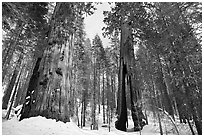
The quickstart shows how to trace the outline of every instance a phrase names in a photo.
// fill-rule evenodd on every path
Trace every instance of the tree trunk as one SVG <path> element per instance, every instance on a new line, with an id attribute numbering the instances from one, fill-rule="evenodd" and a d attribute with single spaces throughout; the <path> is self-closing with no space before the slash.
<path id="1" fill-rule="evenodd" d="M 29 67 L 26 66 L 28 65 L 27 63 L 24 67 L 21 78 L 20 79 L 20 85 L 18 89 L 15 102 L 14 107 L 18 107 L 16 106 L 23 104 L 23 100 L 25 97 L 24 93 L 25 95 L 26 91 L 25 93 L 26 90 L 25 89 L 27 88 L 28 84 L 31 74 L 29 73 L 31 68 L 32 71 L 33 69 L 33 64 Z"/>
<path id="2" fill-rule="evenodd" d="M 121 101 L 121 82 L 122 84 L 121 77 L 121 58 L 120 56 L 119 62 L 119 66 L 118 79 L 118 86 L 117 99 L 116 112 L 117 115 L 119 115 L 121 111 L 121 107 L 120 109 L 121 103 L 120 105 Z M 120 51 L 121 53 L 121 50 Z"/>
<path id="3" fill-rule="evenodd" d="M 85 115 L 84 110 L 84 102 L 82 97 L 82 101 L 81 105 L 82 103 L 81 110 L 81 129 L 83 127 L 84 119 L 83 120 L 84 116 L 84 113 Z"/>
<path id="4" fill-rule="evenodd" d="M 187 121 L 190 129 L 192 133 L 192 135 L 195 135 L 193 128 L 189 120 L 189 118 L 187 118 Z"/>
<path id="5" fill-rule="evenodd" d="M 60 32 L 65 35 L 66 39 L 62 39 L 65 41 L 60 42 L 61 36 L 57 35 L 59 32 L 58 28 L 64 26 L 60 26 L 57 19 L 58 13 L 62 7 L 62 3 L 58 2 L 60 3 L 56 3 L 52 19 L 50 24 L 47 44 L 49 45 L 43 52 L 42 59 L 41 63 L 40 63 L 34 68 L 33 75 L 30 80 L 27 92 L 26 98 L 30 99 L 25 101 L 22 111 L 21 120 L 26 117 L 41 115 L 47 118 L 51 118 L 65 122 L 70 122 L 70 116 L 71 98 L 69 97 L 73 95 L 72 91 L 71 93 L 72 87 L 72 76 L 71 72 L 73 67 L 72 59 L 73 61 L 73 50 L 75 38 L 74 32 Z M 71 9 L 71 5 L 69 3 L 66 7 Z M 62 55 L 65 59 L 60 59 Z M 39 60 L 36 62 L 40 62 Z"/>
<path id="6" fill-rule="evenodd" d="M 15 68 L 13 75 L 9 84 L 6 91 L 5 90 L 5 95 L 3 97 L 2 105 L 2 109 L 7 109 L 7 107 L 12 91 L 15 84 L 16 79 L 18 74 L 18 72 Z"/>
<path id="7" fill-rule="evenodd" d="M 86 119 L 86 99 L 84 99 L 84 103 L 83 112 L 83 127 L 85 127 Z"/>
<path id="8" fill-rule="evenodd" d="M 165 76 L 161 61 L 160 57 L 161 56 L 157 55 L 157 58 L 160 65 L 159 67 L 160 71 L 159 78 L 160 81 L 157 83 L 160 83 L 162 88 L 161 89 L 162 94 L 163 92 L 165 99 L 164 97 L 164 101 L 167 103 L 164 103 L 165 107 L 167 111 L 172 117 L 175 121 L 174 115 L 174 112 L 172 103 L 169 95 L 167 91 L 167 90 L 171 89 L 167 87 L 169 87 L 169 83 L 167 83 L 166 79 L 165 81 L 166 76 Z"/>
<path id="9" fill-rule="evenodd" d="M 165 114 L 171 121 L 175 128 L 178 135 L 179 135 L 179 131 L 176 124 L 171 115 L 167 114 L 169 113 L 160 108 L 157 108 L 157 109 Z"/>
<path id="10" fill-rule="evenodd" d="M 100 115 L 100 64 L 99 64 L 98 77 L 98 112 Z"/>
<path id="11" fill-rule="evenodd" d="M 134 123 L 138 126 L 138 123 L 142 123 L 141 122 L 144 116 L 142 112 L 142 111 L 141 107 L 137 106 L 136 105 L 136 101 L 137 103 L 138 99 L 141 99 L 141 94 L 139 93 L 139 89 L 137 89 L 137 86 L 132 86 L 136 83 L 132 84 L 131 82 L 132 80 L 131 75 L 133 75 L 134 74 L 136 70 L 134 68 L 135 63 L 135 59 L 133 45 L 132 29 L 131 28 L 127 23 L 124 23 L 121 28 L 121 34 L 120 53 L 120 61 L 119 76 L 118 74 L 119 80 L 119 86 L 118 101 L 121 101 L 117 103 L 118 111 L 119 114 L 118 121 L 116 121 L 116 128 L 123 131 L 126 131 L 126 122 L 128 121 L 127 116 L 126 94 L 127 94 L 126 90 L 126 86 L 128 82 L 130 87 L 129 89 L 131 96 L 132 94 L 131 102 L 132 110 L 131 108 Z M 134 83 L 136 80 L 136 76 L 134 76 Z M 137 96 L 133 95 L 135 94 L 134 91 L 138 93 L 136 93 Z M 125 82 L 126 80 L 127 77 L 127 83 Z M 139 130 L 141 130 L 140 127 Z M 137 114 L 136 112 L 137 109 Z M 136 128 L 137 131 L 137 127 Z"/>
<path id="12" fill-rule="evenodd" d="M 79 108 L 77 103 L 76 113 L 77 117 L 77 126 L 80 127 L 81 123 L 80 125 L 79 116 L 78 112 L 79 114 L 78 108 Z M 81 127 L 82 129 L 82 126 Z"/>
<path id="13" fill-rule="evenodd" d="M 3 98 L 2 109 L 7 109 L 7 106 L 12 92 L 13 88 L 15 84 L 15 83 L 18 73 L 17 69 L 19 69 L 22 61 L 23 55 L 21 54 L 20 53 L 19 58 L 17 62 L 17 64 L 14 71 L 11 79 L 6 91 L 5 90 L 5 94 Z"/>
<path id="14" fill-rule="evenodd" d="M 104 85 L 105 87 L 104 80 L 104 71 L 103 74 L 103 93 L 102 98 L 103 112 L 103 124 L 105 124 L 105 90 Z"/>
<path id="15" fill-rule="evenodd" d="M 17 80 L 15 86 L 13 94 L 11 98 L 11 102 L 10 100 L 11 103 L 8 111 L 5 118 L 8 119 L 9 119 L 10 113 L 13 106 L 14 100 L 16 95 L 17 89 L 19 85 L 19 82 L 21 75 L 22 70 L 21 69 Z"/>
<path id="16" fill-rule="evenodd" d="M 137 107 L 136 104 L 134 97 L 136 96 L 133 91 L 132 88 L 132 83 L 131 76 L 129 76 L 128 79 L 129 84 L 128 84 L 130 89 L 130 93 L 131 105 L 131 111 L 132 117 L 134 124 L 134 130 L 137 131 L 141 131 L 144 125 L 143 126 L 142 119 L 144 119 L 144 117 L 142 111 L 142 107 L 141 109 L 138 105 Z"/>
<path id="17" fill-rule="evenodd" d="M 14 47 L 16 47 L 18 43 L 17 43 L 22 31 L 23 31 L 24 25 L 25 24 L 21 24 L 20 28 L 17 30 L 17 36 L 15 38 L 14 43 L 10 44 L 10 46 L 9 46 L 6 54 L 5 55 L 4 57 L 3 55 L 2 64 L 2 68 L 3 66 L 2 71 L 2 81 L 4 81 L 4 79 L 7 74 L 7 69 L 8 71 L 7 67 L 9 64 L 13 56 L 13 54 L 16 48 Z"/>
<path id="18" fill-rule="evenodd" d="M 153 90 L 154 104 L 156 108 L 159 108 L 159 99 L 156 87 L 155 81 L 153 81 L 153 76 L 151 76 L 151 78 L 153 82 L 152 81 L 153 85 Z M 157 110 L 157 116 L 159 125 L 160 133 L 162 136 L 163 134 L 162 126 L 161 122 L 161 118 L 159 113 Z"/>
<path id="19" fill-rule="evenodd" d="M 161 125 L 161 120 L 159 112 L 158 111 L 157 117 L 158 115 L 158 120 L 160 132 L 161 135 L 163 135 L 162 124 Z"/>
<path id="20" fill-rule="evenodd" d="M 109 76 L 107 75 L 109 75 L 106 71 L 106 91 L 107 95 L 106 102 L 107 100 L 106 104 L 107 108 L 106 106 L 106 114 L 107 120 L 106 118 L 106 123 L 110 123 L 108 122 L 109 118 L 109 110 L 110 106 L 109 102 L 110 98 L 110 87 L 109 80 Z"/>
<path id="21" fill-rule="evenodd" d="M 30 116 L 31 106 L 33 103 L 33 93 L 34 93 L 38 83 L 39 74 L 38 70 L 40 65 L 41 59 L 42 58 L 38 58 L 35 65 L 33 72 L 33 73 L 29 82 L 29 84 L 26 95 L 25 102 L 23 105 L 21 112 L 21 115 L 20 120 L 24 119 L 25 118 L 29 118 Z"/>
<path id="22" fill-rule="evenodd" d="M 202 116 L 199 116 L 199 114 L 200 114 L 198 109 L 196 105 L 196 98 L 194 96 L 195 92 L 196 92 L 193 85 L 191 85 L 191 83 L 186 79 L 190 78 L 188 77 L 191 73 L 191 69 L 190 69 L 188 64 L 189 64 L 187 60 L 185 58 L 183 64 L 179 64 L 185 77 L 182 82 L 182 83 L 185 93 L 184 93 L 187 100 L 186 103 L 187 105 L 190 109 L 190 111 L 193 117 L 198 134 L 198 135 L 202 135 Z"/>
<path id="23" fill-rule="evenodd" d="M 93 68 L 94 70 L 93 71 L 94 75 L 93 73 L 94 77 L 93 75 L 94 79 L 93 84 L 93 101 L 92 116 L 92 124 L 93 128 L 91 129 L 96 130 L 97 130 L 96 114 L 96 64 L 94 60 Z"/>
<path id="24" fill-rule="evenodd" d="M 123 62 L 123 58 L 121 61 L 122 64 L 120 69 L 122 70 L 120 75 L 122 76 L 120 76 L 121 80 L 119 81 L 122 81 L 121 86 L 121 91 L 118 91 L 122 93 L 120 98 L 122 99 L 120 100 L 121 102 L 120 104 L 122 105 L 118 107 L 122 108 L 121 109 L 118 119 L 115 124 L 116 129 L 123 131 L 126 131 L 126 123 L 128 119 L 127 118 L 127 110 L 126 99 L 125 84 L 125 75 L 127 71 L 126 68 L 125 64 Z"/>
<path id="25" fill-rule="evenodd" d="M 191 110 L 189 111 L 192 113 L 193 119 L 195 123 L 196 128 L 198 133 L 198 135 L 202 135 L 202 121 L 198 119 L 200 118 L 196 115 L 198 114 L 196 109 L 194 103 L 189 94 L 191 94 L 188 92 L 191 92 L 187 89 L 189 88 L 185 86 L 186 92 L 186 94 L 188 101 L 187 103 Z"/>
<path id="26" fill-rule="evenodd" d="M 110 115 L 110 119 L 112 123 L 113 113 L 115 106 L 115 94 L 114 83 L 114 79 L 113 81 L 114 77 L 115 76 L 111 75 L 111 94 L 110 98 L 111 96 L 110 103 L 110 112 L 111 110 Z"/>

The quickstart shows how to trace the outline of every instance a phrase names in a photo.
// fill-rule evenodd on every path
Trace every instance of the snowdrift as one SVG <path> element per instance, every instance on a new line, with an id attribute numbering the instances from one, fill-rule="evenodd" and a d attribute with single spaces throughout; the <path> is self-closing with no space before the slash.
<path id="1" fill-rule="evenodd" d="M 84 131 L 78 127 L 75 123 L 71 122 L 64 123 L 60 121 L 56 122 L 57 121 L 50 119 L 46 119 L 45 117 L 37 116 L 39 117 L 34 117 L 22 120 L 23 121 L 18 121 L 17 117 L 12 118 L 12 119 L 7 121 L 3 121 L 2 126 L 2 134 L 5 135 L 17 135 L 21 134 L 28 135 L 49 135 L 56 134 L 60 135 L 77 134 L 90 134 L 86 131 Z"/>
<path id="2" fill-rule="evenodd" d="M 92 135 L 141 135 L 160 135 L 159 129 L 159 125 L 158 124 L 151 114 L 149 114 L 149 124 L 145 126 L 141 132 L 134 132 L 133 127 L 133 122 L 131 118 L 129 116 L 128 121 L 128 127 L 127 132 L 120 131 L 115 128 L 115 124 L 116 118 L 113 118 L 113 122 L 112 120 L 110 127 L 110 133 L 107 126 L 103 126 L 102 119 L 102 114 L 99 114 L 98 119 L 98 124 L 99 129 L 97 130 L 90 130 L 90 121 L 87 121 L 87 122 L 86 126 L 82 128 L 82 129 L 77 126 L 77 124 L 74 119 L 71 119 L 71 122 L 69 122 L 65 123 L 60 121 L 56 122 L 56 120 L 52 119 L 45 119 L 47 118 L 41 116 L 33 117 L 19 121 L 18 120 L 17 115 L 12 113 L 11 116 L 10 114 L 11 118 L 12 119 L 8 120 L 3 119 L 3 118 L 6 114 L 7 110 L 2 110 L 2 132 L 3 135 Z M 163 124 L 164 128 L 164 134 L 173 135 L 177 134 L 176 133 L 170 121 L 166 121 L 169 119 L 166 119 Z M 187 124 L 182 124 L 178 122 L 176 122 L 177 125 L 179 129 L 180 135 L 191 135 L 191 133 L 189 129 Z"/>

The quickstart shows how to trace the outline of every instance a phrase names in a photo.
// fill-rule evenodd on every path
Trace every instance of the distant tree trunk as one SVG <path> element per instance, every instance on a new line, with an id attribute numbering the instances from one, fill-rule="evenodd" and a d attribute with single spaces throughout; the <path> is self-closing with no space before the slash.
<path id="1" fill-rule="evenodd" d="M 188 64 L 190 63 L 184 58 L 184 62 L 182 64 L 178 64 L 181 69 L 182 74 L 186 77 L 182 80 L 182 86 L 184 91 L 184 95 L 187 100 L 186 101 L 186 105 L 191 109 L 188 109 L 193 117 L 198 134 L 198 135 L 202 135 L 202 115 L 200 116 L 199 110 L 197 105 L 196 105 L 197 103 L 195 98 L 196 94 L 195 96 L 196 92 L 195 89 L 196 89 L 194 84 L 191 84 L 188 80 L 189 77 L 187 77 L 191 74 L 191 70 Z"/>
<path id="2" fill-rule="evenodd" d="M 20 54 L 19 58 L 17 62 L 17 64 L 13 73 L 12 77 L 8 86 L 4 94 L 5 94 L 3 97 L 2 109 L 7 109 L 7 107 L 11 94 L 15 84 L 18 73 L 18 69 L 20 68 L 23 56 L 23 54 Z"/>
<path id="3" fill-rule="evenodd" d="M 148 121 L 147 112 L 145 108 L 145 115 L 146 123 L 148 126 Z"/>
<path id="4" fill-rule="evenodd" d="M 10 50 L 12 50 L 12 53 L 9 54 L 7 58 L 7 60 L 8 60 L 10 61 L 6 61 L 5 65 L 2 65 L 2 82 L 4 82 L 7 75 L 8 76 L 9 76 L 8 67 L 9 69 L 10 63 L 11 63 L 15 65 L 14 60 L 13 62 L 13 58 L 14 54 L 13 56 L 14 52 L 14 48 Z"/>
<path id="5" fill-rule="evenodd" d="M 83 118 L 82 116 L 83 120 L 83 124 L 82 122 L 83 126 L 84 127 L 85 127 L 86 119 L 86 107 L 87 103 L 88 91 L 88 84 L 87 82 L 86 88 L 84 92 L 83 105 L 83 111 L 82 109 L 83 113 Z M 90 76 L 86 76 L 88 77 Z M 89 79 L 90 78 L 88 78 L 88 79 Z"/>
<path id="6" fill-rule="evenodd" d="M 87 71 L 86 76 L 86 81 L 84 85 L 85 87 L 85 89 L 83 93 L 84 93 L 83 96 L 83 111 L 82 109 L 83 113 L 83 118 L 82 116 L 83 120 L 83 123 L 82 123 L 85 128 L 86 118 L 86 110 L 88 102 L 88 97 L 89 87 L 90 77 L 90 73 L 91 72 Z"/>
<path id="7" fill-rule="evenodd" d="M 115 94 L 114 81 L 114 77 L 115 76 L 111 75 L 111 104 L 110 102 L 111 110 L 111 121 L 112 123 L 113 113 L 116 103 L 115 105 Z"/>
<path id="8" fill-rule="evenodd" d="M 83 127 L 84 119 L 83 120 L 84 116 L 84 101 L 82 96 L 81 110 L 81 129 Z"/>
<path id="9" fill-rule="evenodd" d="M 22 76 L 24 72 L 25 73 L 25 71 L 24 71 L 23 70 L 21 77 L 19 81 L 19 85 L 17 89 L 16 98 L 14 103 L 14 107 L 19 106 L 17 105 L 21 105 L 19 103 L 21 96 L 20 98 L 20 94 L 22 94 L 22 88 L 25 83 L 24 82 L 24 78 L 26 78 Z"/>
<path id="10" fill-rule="evenodd" d="M 79 111 L 79 109 L 78 111 L 79 107 L 77 103 L 76 113 L 77 117 L 77 124 L 79 128 L 81 124 L 80 125 L 79 117 L 79 113 L 78 115 Z M 82 126 L 81 127 L 82 129 Z"/>
<path id="11" fill-rule="evenodd" d="M 110 85 L 110 81 L 108 80 L 107 82 L 108 86 L 107 84 L 108 89 L 107 96 L 107 111 L 108 117 L 107 115 L 108 122 L 107 120 L 109 131 L 110 133 L 110 126 L 111 114 L 110 116 L 111 110 L 111 94 Z M 111 77 L 107 77 L 108 79 Z"/>
<path id="12" fill-rule="evenodd" d="M 106 88 L 107 98 L 106 99 L 107 103 L 106 101 L 107 106 L 106 110 L 106 114 L 107 120 L 106 118 L 106 123 L 110 123 L 108 122 L 109 120 L 109 112 L 110 106 L 109 101 L 110 103 L 109 99 L 110 101 L 110 88 L 109 79 L 109 75 L 106 71 L 106 86 L 107 84 Z"/>
<path id="13" fill-rule="evenodd" d="M 104 71 L 103 73 L 103 89 L 102 94 L 103 92 L 102 96 L 102 100 L 103 110 L 103 122 L 105 125 L 105 90 L 104 85 L 105 87 L 104 81 L 105 77 L 104 79 Z"/>
<path id="14" fill-rule="evenodd" d="M 166 79 L 165 81 L 165 77 L 164 70 L 163 69 L 161 60 L 159 55 L 157 55 L 157 58 L 160 65 L 159 68 L 160 71 L 158 75 L 159 75 L 159 79 L 158 83 L 161 85 L 161 89 L 160 89 L 164 96 L 163 100 L 165 100 L 163 101 L 167 103 L 164 103 L 165 107 L 167 111 L 172 117 L 175 121 L 174 114 L 174 112 L 172 103 L 169 95 L 167 91 L 168 89 L 169 91 L 168 85 L 169 87 L 169 83 L 167 83 Z"/>
<path id="15" fill-rule="evenodd" d="M 96 130 L 97 130 L 96 114 L 96 64 L 94 60 L 93 68 L 94 70 L 93 71 L 94 75 L 93 73 L 94 77 L 93 82 L 93 101 L 92 116 L 92 122 L 93 128 L 91 129 Z"/>
<path id="16" fill-rule="evenodd" d="M 159 112 L 157 113 L 159 124 L 160 134 L 163 135 L 162 124 L 161 125 L 161 120 Z"/>
<path id="17" fill-rule="evenodd" d="M 100 115 L 100 91 L 101 93 L 100 88 L 100 74 L 101 76 L 100 71 L 100 64 L 99 64 L 98 77 L 98 112 Z"/>
<path id="18" fill-rule="evenodd" d="M 10 45 L 7 50 L 6 54 L 4 54 L 2 61 L 2 81 L 3 81 L 7 73 L 7 67 L 11 60 L 13 56 L 13 54 L 16 48 L 15 48 L 17 44 L 19 38 L 21 34 L 21 33 L 23 30 L 25 24 L 21 24 L 20 28 L 17 30 L 17 35 L 15 36 L 14 43 L 10 43 Z"/>
<path id="19" fill-rule="evenodd" d="M 86 99 L 84 99 L 83 114 L 83 127 L 85 127 L 86 119 Z"/>
<path id="20" fill-rule="evenodd" d="M 82 102 L 81 113 L 81 127 L 84 127 L 85 125 L 85 115 L 86 111 L 85 104 L 86 106 L 85 102 L 86 100 L 86 96 L 85 92 L 87 91 L 83 90 Z"/>
<path id="21" fill-rule="evenodd" d="M 193 128 L 189 120 L 189 118 L 187 118 L 187 121 L 190 129 L 192 133 L 192 135 L 195 135 Z"/>
<path id="22" fill-rule="evenodd" d="M 153 88 L 153 94 L 154 102 L 154 106 L 157 108 L 159 108 L 159 99 L 156 87 L 155 81 L 153 81 L 153 76 L 151 76 Z M 159 125 L 160 133 L 162 136 L 163 134 L 162 126 L 161 122 L 161 118 L 159 113 L 157 110 L 157 116 Z"/>
<path id="23" fill-rule="evenodd" d="M 168 93 L 169 95 L 170 93 L 174 94 L 174 89 L 173 91 L 172 84 L 171 83 L 172 79 L 169 68 L 168 63 L 169 62 L 165 61 L 166 62 L 166 66 L 161 64 L 162 63 L 160 63 L 162 67 L 164 81 L 166 85 Z M 177 114 L 178 116 L 178 110 L 176 102 L 176 97 L 171 98 L 169 97 L 172 103 L 172 108 L 176 116 Z"/>
<path id="24" fill-rule="evenodd" d="M 203 121 L 199 120 L 198 113 L 194 104 L 194 102 L 190 96 L 191 95 L 189 95 L 191 91 L 189 91 L 189 86 L 188 88 L 186 84 L 183 85 L 185 85 L 186 93 L 185 93 L 187 97 L 188 101 L 187 103 L 190 109 L 191 114 L 192 112 L 193 119 L 195 123 L 196 128 L 198 133 L 198 135 L 202 135 L 202 122 Z"/>
<path id="25" fill-rule="evenodd" d="M 5 118 L 8 119 L 9 119 L 10 113 L 13 106 L 14 100 L 16 95 L 17 89 L 19 85 L 19 82 L 21 75 L 22 70 L 20 70 L 19 75 L 16 82 L 13 94 L 11 98 L 11 102 L 10 100 L 11 103 L 8 111 Z"/>
<path id="26" fill-rule="evenodd" d="M 4 94 L 2 104 L 2 109 L 7 109 L 7 107 L 12 91 L 15 84 L 16 79 L 18 74 L 18 71 L 16 70 L 14 70 L 14 72 L 10 82 L 5 92 L 5 96 Z"/>

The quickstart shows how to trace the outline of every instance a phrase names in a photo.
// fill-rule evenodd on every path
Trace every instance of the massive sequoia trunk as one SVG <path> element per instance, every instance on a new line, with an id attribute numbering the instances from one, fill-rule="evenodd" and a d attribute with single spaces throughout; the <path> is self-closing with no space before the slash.
<path id="1" fill-rule="evenodd" d="M 120 98 L 119 101 L 121 101 L 121 106 L 118 106 L 119 111 L 119 115 L 118 119 L 115 124 L 116 129 L 123 131 L 126 131 L 126 124 L 128 119 L 127 118 L 127 111 L 126 98 L 125 85 L 125 81 L 126 67 L 124 63 L 122 62 L 120 69 L 122 70 L 120 74 L 120 78 L 121 78 L 119 82 L 120 82 L 121 86 L 120 88 L 122 89 L 118 92 L 122 92 L 121 93 L 119 97 Z"/>
<path id="2" fill-rule="evenodd" d="M 129 88 L 131 101 L 131 108 L 134 125 L 136 130 L 141 130 L 143 125 L 142 123 L 143 115 L 141 107 L 139 106 L 137 102 L 139 97 L 137 97 L 138 93 L 135 94 L 135 91 L 138 92 L 140 91 L 134 86 L 132 86 L 138 83 L 134 83 L 132 82 L 137 80 L 131 80 L 136 78 L 135 74 L 133 77 L 135 60 L 134 55 L 133 42 L 131 29 L 129 25 L 127 24 L 123 24 L 121 30 L 121 35 L 120 54 L 120 58 L 119 79 L 119 89 L 117 107 L 118 120 L 116 121 L 115 125 L 118 130 L 126 131 L 127 115 L 127 110 L 126 93 L 127 95 L 126 86 L 130 87 Z M 126 82 L 127 80 L 127 84 Z"/>
<path id="3" fill-rule="evenodd" d="M 27 91 L 26 95 L 25 102 L 23 105 L 23 107 L 21 111 L 21 115 L 20 120 L 22 120 L 22 119 L 30 117 L 30 113 L 32 105 L 34 100 L 33 99 L 33 93 L 35 90 L 37 86 L 38 82 L 39 74 L 38 70 L 40 65 L 41 58 L 38 58 L 36 62 L 35 69 L 34 67 L 33 73 L 30 80 Z"/>
<path id="4" fill-rule="evenodd" d="M 41 115 L 47 118 L 51 118 L 65 122 L 70 122 L 70 108 L 69 110 L 70 105 L 71 85 L 71 79 L 72 61 L 74 41 L 75 37 L 73 32 L 61 31 L 67 29 L 62 27 L 64 26 L 59 26 L 59 23 L 57 19 L 62 13 L 63 3 L 57 3 L 54 11 L 52 19 L 50 24 L 48 38 L 45 43 L 48 45 L 44 51 L 42 51 L 42 56 L 37 60 L 36 65 L 33 71 L 33 74 L 30 80 L 28 88 L 26 95 L 26 100 L 24 104 L 21 112 L 21 116 L 20 120 L 33 116 Z M 71 4 L 67 3 L 66 7 L 71 9 Z M 63 35 L 62 32 L 64 37 L 59 37 Z"/>

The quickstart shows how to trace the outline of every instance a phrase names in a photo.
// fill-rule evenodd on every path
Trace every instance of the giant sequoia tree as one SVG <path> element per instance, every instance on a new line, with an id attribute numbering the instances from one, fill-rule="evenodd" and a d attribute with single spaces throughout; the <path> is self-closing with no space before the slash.
<path id="1" fill-rule="evenodd" d="M 202 71 L 200 66 L 196 70 L 194 66 L 199 66 L 201 54 L 200 34 L 199 33 L 201 21 L 201 7 L 200 3 L 115 3 L 115 7 L 109 12 L 104 12 L 105 16 L 104 21 L 108 27 L 104 28 L 106 36 L 112 37 L 114 33 L 119 31 L 121 35 L 121 46 L 124 46 L 126 37 L 124 35 L 128 36 L 128 32 L 120 28 L 126 20 L 130 27 L 122 27 L 128 30 L 129 28 L 132 35 L 132 39 L 129 43 L 133 42 L 134 45 L 139 48 L 139 52 L 143 47 L 143 51 L 145 54 L 145 61 L 141 59 L 141 52 L 136 53 L 137 62 L 131 66 L 137 70 L 133 72 L 133 76 L 136 75 L 134 82 L 136 94 L 137 96 L 133 95 L 135 99 L 140 98 L 141 94 L 145 94 L 148 90 L 148 95 L 153 102 L 154 109 L 160 110 L 161 108 L 169 113 L 173 119 L 176 112 L 179 111 L 179 117 L 181 122 L 188 120 L 188 124 L 191 117 L 194 119 L 198 134 L 202 134 L 201 126 L 202 122 L 201 110 L 200 105 L 201 95 L 199 83 L 202 81 L 197 74 Z M 122 78 L 119 78 L 119 83 L 122 82 L 119 86 L 119 99 L 125 100 L 123 87 L 125 82 L 122 74 L 129 70 L 123 69 L 123 66 L 128 67 L 122 63 L 124 59 L 124 54 L 128 49 L 126 45 L 126 49 L 120 48 L 122 51 L 120 57 L 120 73 Z M 120 117 L 120 111 L 127 111 L 122 108 L 126 108 L 125 104 L 118 101 L 119 119 L 122 123 L 123 127 L 119 129 L 125 130 L 126 113 L 124 113 L 123 120 Z M 140 71 L 143 72 L 142 74 L 136 73 Z M 188 109 L 191 114 L 187 113 Z M 192 127 L 190 123 L 188 127 Z M 149 62 L 148 65 L 144 62 Z M 121 98 L 121 94 L 123 93 Z"/>
<path id="2" fill-rule="evenodd" d="M 125 9 L 131 8 L 135 6 L 139 7 L 140 3 L 136 3 L 131 7 L 130 3 L 116 3 L 116 5 L 114 9 L 113 8 L 111 12 L 105 12 L 106 17 L 104 21 L 108 26 L 105 30 L 105 35 L 110 35 L 115 32 L 119 31 L 121 32 L 120 47 L 120 56 L 119 71 L 118 78 L 119 76 L 118 99 L 117 110 L 118 116 L 119 114 L 118 120 L 116 123 L 116 128 L 123 131 L 126 131 L 127 113 L 127 108 L 126 95 L 129 91 L 130 96 L 131 108 L 133 120 L 134 122 L 135 130 L 141 130 L 144 125 L 142 123 L 142 119 L 141 115 L 143 115 L 141 111 L 142 111 L 140 106 L 138 102 L 139 102 L 138 98 L 141 98 L 139 94 L 139 90 L 135 84 L 137 78 L 137 74 L 135 72 L 134 66 L 136 62 L 134 54 L 132 30 L 132 25 L 131 18 L 134 14 L 128 10 Z M 132 16 L 127 16 L 130 15 Z"/>
<path id="3" fill-rule="evenodd" d="M 91 15 L 91 5 L 89 2 L 87 5 L 84 3 L 56 3 L 52 16 L 50 20 L 45 45 L 46 43 L 47 47 L 43 52 L 42 56 L 38 57 L 32 77 L 31 77 L 26 96 L 26 100 L 23 106 L 21 113 L 21 119 L 26 118 L 31 116 L 40 115 L 44 116 L 48 118 L 52 118 L 66 122 L 70 121 L 70 113 L 69 109 L 71 102 L 70 98 L 71 94 L 71 82 L 72 74 L 71 72 L 73 64 L 73 48 L 75 43 L 76 37 L 76 32 L 78 29 L 77 22 L 82 16 L 85 12 Z"/>

